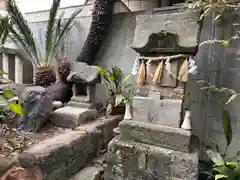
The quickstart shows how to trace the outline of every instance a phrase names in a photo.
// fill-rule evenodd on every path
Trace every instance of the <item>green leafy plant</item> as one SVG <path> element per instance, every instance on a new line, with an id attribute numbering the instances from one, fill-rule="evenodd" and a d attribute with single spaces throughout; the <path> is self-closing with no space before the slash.
<path id="1" fill-rule="evenodd" d="M 232 141 L 232 135 L 231 118 L 229 113 L 226 109 L 222 109 L 222 125 L 227 144 L 225 149 L 223 153 L 220 153 L 218 146 L 215 143 L 215 147 L 209 148 L 206 149 L 207 154 L 210 159 L 210 161 L 203 161 L 201 162 L 201 166 L 200 173 L 204 175 L 204 179 L 211 180 L 239 180 L 240 178 L 240 163 L 238 159 L 240 155 L 240 151 L 237 151 L 235 156 L 231 158 L 227 158 L 226 155 L 227 149 L 230 145 Z"/>
<path id="2" fill-rule="evenodd" d="M 111 70 L 105 70 L 100 66 L 92 66 L 92 67 L 97 69 L 101 76 L 104 84 L 108 90 L 108 94 L 107 99 L 108 103 L 107 110 L 107 114 L 111 113 L 113 107 L 116 107 L 122 104 L 129 103 L 131 103 L 133 97 L 136 91 L 135 87 L 129 81 L 130 75 L 126 76 L 125 76 L 123 72 L 119 67 L 115 66 L 112 67 Z"/>
<path id="3" fill-rule="evenodd" d="M 206 16 L 210 14 L 211 12 L 215 11 L 217 14 L 215 18 L 215 20 L 217 20 L 223 16 L 225 12 L 237 10 L 240 8 L 239 2 L 237 1 L 219 0 L 189 0 L 185 2 L 189 5 L 188 7 L 192 9 L 199 9 L 202 11 L 202 15 L 200 16 L 200 20 L 201 20 Z"/>
<path id="4" fill-rule="evenodd" d="M 214 85 L 210 84 L 209 85 L 201 88 L 203 90 L 207 91 L 208 94 L 217 95 L 215 94 L 221 95 L 218 97 L 220 97 L 219 99 L 221 104 L 225 104 L 226 105 L 230 103 L 236 98 L 240 95 L 239 93 L 238 93 L 234 90 L 229 88 L 223 87 L 219 88 Z"/>
<path id="5" fill-rule="evenodd" d="M 7 123 L 8 119 L 8 113 L 9 111 L 13 111 L 14 113 L 19 115 L 23 115 L 24 111 L 21 105 L 22 100 L 19 98 L 17 96 L 12 90 L 8 88 L 3 88 L 5 89 L 0 89 L 0 115 L 1 123 Z M 0 84 L 5 84 L 6 81 L 1 79 L 0 82 Z M 7 74 L 4 72 L 0 72 L 0 74 Z"/>

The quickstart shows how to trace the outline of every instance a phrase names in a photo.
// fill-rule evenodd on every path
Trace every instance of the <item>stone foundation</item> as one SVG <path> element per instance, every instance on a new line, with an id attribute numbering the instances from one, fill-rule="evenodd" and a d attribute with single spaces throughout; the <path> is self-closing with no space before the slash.
<path id="1" fill-rule="evenodd" d="M 185 152 L 176 151 L 155 146 L 123 140 L 120 140 L 120 137 L 118 137 L 109 142 L 107 161 L 107 167 L 105 176 L 105 180 L 122 180 L 126 179 L 131 180 L 196 180 L 198 177 L 198 152 L 184 153 Z"/>

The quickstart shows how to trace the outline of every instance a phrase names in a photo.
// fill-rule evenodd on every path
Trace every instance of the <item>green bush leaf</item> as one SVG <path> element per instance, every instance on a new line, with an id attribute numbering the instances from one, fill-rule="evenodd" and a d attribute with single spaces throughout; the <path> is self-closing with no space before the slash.
<path id="1" fill-rule="evenodd" d="M 215 180 L 218 180 L 223 178 L 227 178 L 228 176 L 221 174 L 216 174 L 215 176 Z"/>
<path id="2" fill-rule="evenodd" d="M 9 105 L 9 108 L 17 114 L 22 115 L 24 114 L 24 111 L 21 105 L 20 104 L 16 104 L 12 103 Z"/>
<path id="3" fill-rule="evenodd" d="M 7 89 L 5 90 L 4 90 L 2 95 L 7 99 L 9 99 L 15 97 L 16 95 L 12 90 L 8 89 Z"/>
<path id="4" fill-rule="evenodd" d="M 227 40 L 223 40 L 221 45 L 223 46 L 221 47 L 227 48 L 229 45 L 229 41 Z"/>
<path id="5" fill-rule="evenodd" d="M 1 71 L 0 70 L 0 75 L 8 74 L 8 73 Z"/>
<path id="6" fill-rule="evenodd" d="M 237 162 L 226 162 L 226 165 L 232 169 L 236 168 L 238 164 Z"/>
<path id="7" fill-rule="evenodd" d="M 210 149 L 209 149 L 206 151 L 209 157 L 214 163 L 216 166 L 221 166 L 225 164 L 224 160 L 221 155 L 221 154 Z"/>
<path id="8" fill-rule="evenodd" d="M 237 163 L 237 165 L 235 169 L 233 170 L 240 175 L 240 163 Z"/>
<path id="9" fill-rule="evenodd" d="M 227 145 L 230 145 L 232 140 L 232 133 L 231 120 L 230 115 L 228 111 L 224 109 L 222 109 L 222 124 L 224 131 L 225 137 L 227 141 Z"/>
<path id="10" fill-rule="evenodd" d="M 228 100 L 225 104 L 228 104 L 234 100 L 237 96 L 237 94 L 233 94 Z"/>

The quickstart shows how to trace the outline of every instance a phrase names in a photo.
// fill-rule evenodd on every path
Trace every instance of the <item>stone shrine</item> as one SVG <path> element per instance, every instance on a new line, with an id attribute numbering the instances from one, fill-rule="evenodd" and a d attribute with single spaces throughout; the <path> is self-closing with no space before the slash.
<path id="1" fill-rule="evenodd" d="M 165 8 L 153 9 L 152 14 L 143 14 L 137 16 L 137 23 L 132 48 L 139 53 L 138 59 L 140 64 L 137 83 L 139 91 L 137 95 L 133 99 L 132 105 L 133 111 L 133 120 L 123 120 L 120 124 L 120 134 L 109 143 L 108 149 L 107 164 L 105 180 L 186 180 L 194 180 L 198 179 L 198 139 L 192 135 L 191 131 L 180 128 L 184 113 L 183 104 L 183 100 L 185 89 L 185 85 L 188 79 L 188 57 L 196 54 L 198 48 L 200 29 L 200 25 L 198 21 L 201 12 L 193 11 L 183 6 L 174 6 Z"/>
<path id="2" fill-rule="evenodd" d="M 95 94 L 96 84 L 101 83 L 101 77 L 99 73 L 95 68 L 89 67 L 86 63 L 78 62 L 72 62 L 71 67 L 72 71 L 68 77 L 68 81 L 73 83 L 73 96 L 70 102 L 69 101 L 69 105 L 83 106 L 84 104 L 86 107 L 90 107 L 95 103 Z M 79 91 L 83 89 L 83 92 Z"/>
<path id="3" fill-rule="evenodd" d="M 101 78 L 97 70 L 89 66 L 85 63 L 79 62 L 71 62 L 71 71 L 68 77 L 67 76 L 67 81 L 73 84 L 73 96 L 67 106 L 58 109 L 54 111 L 51 121 L 54 125 L 61 127 L 68 128 L 75 128 L 80 125 L 86 123 L 95 119 L 100 116 L 96 108 L 95 93 L 95 88 L 96 84 L 101 82 Z"/>

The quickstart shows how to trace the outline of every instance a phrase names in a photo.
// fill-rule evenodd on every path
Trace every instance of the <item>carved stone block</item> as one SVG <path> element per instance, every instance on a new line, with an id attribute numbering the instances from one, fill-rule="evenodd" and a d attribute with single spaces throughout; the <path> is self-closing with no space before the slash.
<path id="1" fill-rule="evenodd" d="M 198 179 L 198 170 L 199 165 L 198 152 L 186 153 L 182 152 L 154 146 L 147 144 L 138 143 L 130 141 L 121 141 L 120 137 L 116 137 L 109 143 L 108 148 L 108 152 L 106 160 L 107 164 L 105 176 L 105 180 L 123 180 L 126 176 L 130 180 L 138 180 L 142 179 L 151 180 L 194 180 Z"/>
<path id="2" fill-rule="evenodd" d="M 135 97 L 134 97 L 132 102 L 133 116 L 133 120 L 137 121 L 148 122 L 149 118 L 149 112 L 152 102 L 152 98 L 150 97 L 145 97 L 137 96 Z"/>
<path id="3" fill-rule="evenodd" d="M 159 125 L 140 122 L 133 121 L 129 120 L 124 120 L 119 124 L 120 130 L 120 136 L 122 140 L 130 140 L 136 142 L 152 145 L 170 149 L 179 151 L 184 152 L 188 152 L 192 149 L 190 148 L 191 138 L 191 132 L 180 128 L 175 128 Z"/>
<path id="4" fill-rule="evenodd" d="M 161 100 L 154 100 L 154 105 L 152 106 L 152 110 L 153 112 L 151 117 L 151 123 L 155 124 L 159 124 L 171 127 L 178 128 L 180 127 L 180 121 L 182 104 L 182 100 L 167 99 L 163 99 Z"/>

